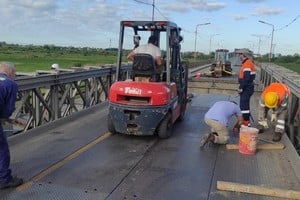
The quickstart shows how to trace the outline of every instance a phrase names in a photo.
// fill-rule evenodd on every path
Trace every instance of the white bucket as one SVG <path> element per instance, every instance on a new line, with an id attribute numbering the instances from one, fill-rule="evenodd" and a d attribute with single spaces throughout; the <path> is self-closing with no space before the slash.
<path id="1" fill-rule="evenodd" d="M 247 154 L 252 155 L 256 153 L 256 150 L 258 138 L 258 134 L 259 130 L 255 128 L 246 126 L 241 126 L 239 134 L 239 152 L 243 154 Z"/>

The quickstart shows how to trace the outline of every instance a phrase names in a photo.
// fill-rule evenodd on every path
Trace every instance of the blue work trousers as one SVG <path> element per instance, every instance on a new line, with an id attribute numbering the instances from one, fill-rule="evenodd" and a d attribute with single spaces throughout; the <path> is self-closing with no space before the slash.
<path id="1" fill-rule="evenodd" d="M 0 184 L 6 183 L 10 181 L 11 181 L 12 177 L 11 174 L 11 170 L 9 169 L 10 161 L 10 154 L 8 145 L 7 138 L 5 134 L 1 125 L 0 123 Z"/>
<path id="2" fill-rule="evenodd" d="M 243 91 L 240 95 L 240 107 L 243 117 L 245 121 L 250 121 L 250 99 L 252 95 L 254 92 L 254 85 L 252 84 L 245 88 Z"/>

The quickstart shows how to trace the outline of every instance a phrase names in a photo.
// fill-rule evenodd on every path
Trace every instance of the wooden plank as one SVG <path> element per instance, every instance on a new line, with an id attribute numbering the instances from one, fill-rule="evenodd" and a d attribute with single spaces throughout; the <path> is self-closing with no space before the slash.
<path id="1" fill-rule="evenodd" d="M 285 145 L 281 143 L 275 143 L 273 144 L 258 144 L 256 148 L 256 149 L 261 150 L 265 150 L 280 149 L 284 149 L 285 147 Z M 231 150 L 239 149 L 239 145 L 237 144 L 226 144 L 226 149 Z"/>
<path id="2" fill-rule="evenodd" d="M 262 195 L 276 197 L 287 198 L 291 199 L 295 199 L 299 200 L 300 198 L 300 191 L 291 190 L 287 190 L 275 188 L 271 188 L 253 185 L 236 183 L 233 182 L 217 181 L 217 189 L 226 191 L 239 192 L 247 193 L 252 194 Z"/>

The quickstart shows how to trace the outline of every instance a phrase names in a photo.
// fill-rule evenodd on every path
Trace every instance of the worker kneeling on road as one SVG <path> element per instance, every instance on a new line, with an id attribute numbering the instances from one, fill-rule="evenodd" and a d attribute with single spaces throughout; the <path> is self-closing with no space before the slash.
<path id="1" fill-rule="evenodd" d="M 290 95 L 290 90 L 287 85 L 286 85 L 282 83 L 271 83 L 270 85 L 265 88 L 261 96 L 259 107 L 258 125 L 259 133 L 263 133 L 268 127 L 267 115 L 270 109 L 271 109 L 272 112 L 271 117 L 271 122 L 276 124 L 275 125 L 275 131 L 273 137 L 273 141 L 277 142 L 280 141 L 285 128 L 285 119 L 287 112 L 287 108 L 288 98 Z"/>
<path id="2" fill-rule="evenodd" d="M 211 128 L 211 133 L 207 133 L 201 140 L 200 143 L 200 147 L 204 147 L 208 142 L 210 142 L 218 144 L 225 144 L 227 143 L 229 139 L 228 122 L 230 118 L 234 115 L 237 117 L 237 121 L 233 129 L 234 132 L 237 133 L 239 132 L 240 125 L 242 125 L 244 120 L 243 119 L 242 113 L 240 108 L 237 104 L 236 102 L 230 101 L 218 101 L 211 107 L 205 115 L 205 119 L 204 120 L 207 125 Z"/>

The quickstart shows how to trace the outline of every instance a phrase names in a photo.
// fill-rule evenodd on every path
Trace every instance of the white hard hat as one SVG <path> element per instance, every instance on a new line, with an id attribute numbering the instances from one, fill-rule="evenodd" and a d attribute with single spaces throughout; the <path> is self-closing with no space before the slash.
<path id="1" fill-rule="evenodd" d="M 253 52 L 246 48 L 242 48 L 244 49 L 238 49 L 234 52 L 236 53 L 245 55 L 247 57 L 252 57 L 253 56 Z"/>
<path id="2" fill-rule="evenodd" d="M 59 68 L 59 64 L 55 63 L 51 65 L 51 69 L 53 69 L 58 70 Z"/>

